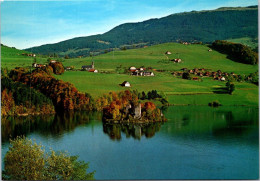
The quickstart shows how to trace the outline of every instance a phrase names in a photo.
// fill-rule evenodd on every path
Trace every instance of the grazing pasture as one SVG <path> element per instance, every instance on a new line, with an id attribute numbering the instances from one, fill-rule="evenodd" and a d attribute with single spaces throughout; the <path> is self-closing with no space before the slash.
<path id="1" fill-rule="evenodd" d="M 203 68 L 210 71 L 215 71 L 219 70 L 230 73 L 233 72 L 238 75 L 246 75 L 258 71 L 258 65 L 250 65 L 235 62 L 226 58 L 226 55 L 215 51 L 209 51 L 209 46 L 196 44 L 186 45 L 176 43 L 167 43 L 139 49 L 124 50 L 111 52 L 94 57 L 90 57 L 70 59 L 61 59 L 64 66 L 75 66 L 74 71 L 67 71 L 62 75 L 55 75 L 55 78 L 73 83 L 79 91 L 89 93 L 96 98 L 110 91 L 119 91 L 127 89 L 149 92 L 147 91 L 155 90 L 162 92 L 167 96 L 170 104 L 179 105 L 206 105 L 210 102 L 218 100 L 222 105 L 258 105 L 258 86 L 250 83 L 242 82 L 235 82 L 236 88 L 232 95 L 220 93 L 216 90 L 225 88 L 226 81 L 220 81 L 214 80 L 210 77 L 202 77 L 200 81 L 182 79 L 171 74 L 174 71 L 181 71 L 182 68 L 192 69 L 197 68 Z M 2 46 L 2 67 L 13 68 L 17 66 L 30 66 L 35 58 L 19 55 L 22 51 Z M 142 67 L 151 68 L 148 70 L 154 72 L 155 77 L 141 76 L 133 76 L 125 72 L 132 66 L 138 68 Z M 95 68 L 100 73 L 94 73 L 80 70 L 83 65 L 90 65 L 94 61 Z M 36 58 L 37 63 L 47 63 L 47 58 L 38 55 Z M 125 81 L 129 81 L 131 85 L 130 89 L 119 85 Z M 181 57 L 182 62 L 176 63 L 169 60 Z M 169 50 L 172 54 L 168 55 L 164 54 Z"/>

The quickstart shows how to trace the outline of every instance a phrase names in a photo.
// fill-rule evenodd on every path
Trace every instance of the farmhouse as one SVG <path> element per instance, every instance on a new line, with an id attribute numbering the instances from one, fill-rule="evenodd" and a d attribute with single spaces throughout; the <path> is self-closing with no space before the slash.
<path id="1" fill-rule="evenodd" d="M 221 81 L 225 81 L 225 77 L 221 77 L 220 81 L 221 79 Z"/>
<path id="2" fill-rule="evenodd" d="M 132 72 L 137 70 L 136 67 L 130 67 L 129 70 L 132 71 Z"/>
<path id="3" fill-rule="evenodd" d="M 154 73 L 152 72 L 143 72 L 143 76 L 154 76 Z"/>
<path id="4" fill-rule="evenodd" d="M 176 63 L 180 63 L 182 60 L 178 58 L 179 59 L 174 59 L 175 64 Z"/>
<path id="5" fill-rule="evenodd" d="M 90 69 L 94 69 L 94 62 L 92 60 L 92 65 L 86 65 L 82 66 L 81 70 L 82 69 L 84 71 L 89 71 Z"/>
<path id="6" fill-rule="evenodd" d="M 65 68 L 65 72 L 67 70 L 72 70 L 72 67 L 69 66 Z"/>
<path id="7" fill-rule="evenodd" d="M 136 76 L 154 76 L 154 73 L 153 72 L 149 72 L 145 71 L 145 68 L 140 68 L 135 70 L 133 69 L 129 71 L 131 71 L 131 75 Z"/>
<path id="8" fill-rule="evenodd" d="M 46 65 L 34 63 L 33 62 L 32 67 L 37 68 L 47 67 L 46 66 Z"/>
<path id="9" fill-rule="evenodd" d="M 89 69 L 88 72 L 98 73 L 98 70 L 94 69 Z"/>
<path id="10" fill-rule="evenodd" d="M 37 63 L 33 63 L 32 66 L 32 67 L 36 68 L 37 67 Z"/>
<path id="11" fill-rule="evenodd" d="M 126 81 L 124 81 L 121 85 L 121 86 L 126 87 L 131 87 L 130 83 Z"/>
<path id="12" fill-rule="evenodd" d="M 184 45 L 189 45 L 191 43 L 185 42 L 181 43 Z"/>
<path id="13" fill-rule="evenodd" d="M 46 65 L 40 64 L 36 64 L 36 68 L 41 68 L 46 67 Z"/>

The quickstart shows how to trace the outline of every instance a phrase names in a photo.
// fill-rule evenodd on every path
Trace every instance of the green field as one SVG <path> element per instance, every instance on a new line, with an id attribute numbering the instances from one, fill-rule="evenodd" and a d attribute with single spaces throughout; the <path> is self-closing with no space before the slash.
<path id="1" fill-rule="evenodd" d="M 31 66 L 34 60 L 34 57 L 32 57 L 26 56 L 21 54 L 24 53 L 28 53 L 27 51 L 17 50 L 17 49 L 4 46 L 1 46 L 1 67 L 3 68 L 7 68 L 9 69 L 17 67 L 24 67 Z M 41 63 L 42 64 L 47 63 L 47 58 L 40 57 L 36 57 L 37 63 Z"/>
<path id="2" fill-rule="evenodd" d="M 185 67 L 190 69 L 197 68 L 204 68 L 213 71 L 220 70 L 224 72 L 249 75 L 248 74 L 258 71 L 258 65 L 250 65 L 238 63 L 227 59 L 226 56 L 215 51 L 209 52 L 207 45 L 185 45 L 174 43 L 166 43 L 145 48 L 111 52 L 98 56 L 85 58 L 67 59 L 62 62 L 64 66 L 75 66 L 76 69 L 80 69 L 82 65 L 90 65 L 92 60 L 95 62 L 95 67 L 100 73 L 92 73 L 84 71 L 67 71 L 62 75 L 55 75 L 56 78 L 73 83 L 79 91 L 89 93 L 95 98 L 111 91 L 119 91 L 127 89 L 142 91 L 156 90 L 159 92 L 164 92 L 167 96 L 170 104 L 179 105 L 185 105 L 189 104 L 196 105 L 206 105 L 210 102 L 217 100 L 224 105 L 258 105 L 258 86 L 250 83 L 241 83 L 235 82 L 236 88 L 232 95 L 226 94 L 218 94 L 213 92 L 218 88 L 224 87 L 226 82 L 215 81 L 210 78 L 202 78 L 203 81 L 198 81 L 186 80 L 172 76 L 171 72 Z M 165 72 L 160 72 L 154 71 L 155 77 L 140 77 L 117 73 L 119 65 L 123 69 L 132 66 L 138 67 L 143 66 L 159 70 L 165 70 Z M 30 58 L 26 58 L 22 59 L 17 56 L 13 59 L 4 54 L 2 61 L 2 68 L 3 64 L 10 68 L 14 68 L 15 61 L 20 64 L 31 65 Z M 124 81 L 129 81 L 131 84 L 131 89 L 119 86 Z M 181 58 L 183 62 L 176 64 L 167 59 Z M 169 50 L 172 54 L 167 57 L 164 53 Z M 47 59 L 37 57 L 43 64 Z"/>
<path id="3" fill-rule="evenodd" d="M 258 66 L 248 65 L 235 62 L 230 60 L 226 58 L 226 55 L 219 53 L 215 51 L 209 52 L 207 46 L 203 45 L 184 45 L 176 43 L 168 43 L 147 47 L 149 48 L 134 49 L 123 51 L 117 51 L 97 56 L 92 59 L 94 60 L 96 69 L 101 70 L 106 70 L 110 71 L 121 65 L 128 68 L 131 66 L 140 67 L 140 66 L 151 67 L 155 69 L 171 70 L 179 70 L 184 67 L 192 69 L 197 67 L 198 68 L 205 68 L 210 69 L 214 71 L 220 70 L 228 72 L 235 72 L 238 74 L 248 74 L 254 72 L 258 69 Z M 70 59 L 63 62 L 64 66 L 72 65 L 79 69 L 82 65 L 86 65 L 91 64 L 92 58 L 84 58 L 80 59 Z M 172 54 L 167 57 L 170 59 L 177 58 L 181 58 L 182 62 L 178 64 L 173 63 L 168 60 L 166 55 L 164 53 L 169 50 Z"/>

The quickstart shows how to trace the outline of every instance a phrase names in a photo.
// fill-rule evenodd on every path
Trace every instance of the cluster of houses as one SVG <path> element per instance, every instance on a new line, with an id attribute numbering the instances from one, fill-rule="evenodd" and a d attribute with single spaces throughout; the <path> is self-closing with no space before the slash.
<path id="1" fill-rule="evenodd" d="M 211 72 L 203 68 L 197 69 L 199 68 L 190 69 L 184 68 L 180 69 L 183 71 L 177 71 L 172 73 L 172 75 L 177 76 L 182 76 L 184 72 L 186 72 L 190 74 L 192 74 L 196 76 L 199 76 L 197 77 L 193 77 L 193 80 L 198 80 L 200 76 L 201 77 L 213 77 L 214 80 L 224 81 L 227 79 L 224 77 L 232 76 L 236 75 L 232 72 L 232 73 L 223 72 L 220 70 L 219 70 L 215 72 Z"/>
<path id="2" fill-rule="evenodd" d="M 32 67 L 37 68 L 42 68 L 48 66 L 45 64 L 39 64 L 35 62 L 35 63 L 32 64 Z M 50 63 L 56 63 L 56 60 L 50 60 Z"/>
<path id="3" fill-rule="evenodd" d="M 24 56 L 36 57 L 36 54 L 34 54 L 22 53 L 23 57 Z"/>
<path id="4" fill-rule="evenodd" d="M 154 76 L 154 73 L 149 71 L 146 71 L 146 68 L 142 68 L 141 66 L 141 68 L 131 67 L 129 68 L 130 74 L 130 75 L 137 76 Z"/>
<path id="5" fill-rule="evenodd" d="M 99 71 L 94 68 L 94 63 L 93 61 L 91 65 L 85 65 L 81 67 L 82 72 L 83 71 L 86 71 L 96 73 Z M 37 68 L 42 68 L 48 66 L 44 64 L 34 63 L 33 62 L 32 67 Z M 65 71 L 68 70 L 73 70 L 74 68 L 74 66 L 67 66 L 66 68 L 65 66 Z M 50 63 L 56 63 L 56 60 L 50 60 Z"/>
<path id="6" fill-rule="evenodd" d="M 191 43 L 186 42 L 182 42 L 183 45 L 190 45 Z"/>

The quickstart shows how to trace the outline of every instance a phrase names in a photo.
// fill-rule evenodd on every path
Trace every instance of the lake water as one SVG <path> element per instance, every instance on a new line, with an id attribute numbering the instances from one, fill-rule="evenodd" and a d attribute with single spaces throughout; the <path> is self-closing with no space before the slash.
<path id="1" fill-rule="evenodd" d="M 103 124 L 101 120 L 102 116 L 100 113 L 89 113 L 83 112 L 60 114 L 62 115 L 28 118 L 2 120 L 2 159 L 9 148 L 8 138 L 23 135 L 36 140 L 36 142 L 41 143 L 47 148 L 51 148 L 55 150 L 66 150 L 72 155 L 79 155 L 79 159 L 89 162 L 89 171 L 96 170 L 95 179 L 259 179 L 259 149 L 258 116 L 258 109 L 254 108 L 240 107 L 221 107 L 217 108 L 189 106 L 167 107 L 164 113 L 168 121 L 162 124 L 158 123 L 156 124 L 138 125 L 126 124 L 122 125 L 116 124 Z"/>

